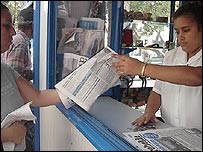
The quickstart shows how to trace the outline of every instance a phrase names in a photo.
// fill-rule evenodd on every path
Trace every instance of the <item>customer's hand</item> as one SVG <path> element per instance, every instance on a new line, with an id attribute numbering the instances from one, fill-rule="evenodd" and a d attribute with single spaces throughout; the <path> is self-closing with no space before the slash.
<path id="1" fill-rule="evenodd" d="M 20 122 L 16 122 L 12 124 L 8 129 L 10 130 L 11 140 L 13 142 L 16 144 L 22 144 L 24 138 L 26 134 L 26 127 Z"/>

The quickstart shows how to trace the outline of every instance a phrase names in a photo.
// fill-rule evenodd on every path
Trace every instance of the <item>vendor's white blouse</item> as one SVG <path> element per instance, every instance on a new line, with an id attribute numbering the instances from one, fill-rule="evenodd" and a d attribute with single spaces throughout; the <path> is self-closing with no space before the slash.
<path id="1" fill-rule="evenodd" d="M 167 82 L 156 80 L 155 84 L 152 90 L 161 95 L 161 109 L 160 107 L 162 117 L 166 123 L 167 123 L 173 126 L 180 127 L 197 127 L 202 128 L 202 86 L 195 87 L 193 86 L 180 85 L 174 84 Z M 187 53 L 182 50 L 181 47 L 177 47 L 176 49 L 168 51 L 165 55 L 165 57 L 163 63 L 165 65 L 183 65 L 194 66 L 194 67 L 198 66 L 202 66 L 202 48 L 195 56 L 191 57 L 187 62 Z"/>

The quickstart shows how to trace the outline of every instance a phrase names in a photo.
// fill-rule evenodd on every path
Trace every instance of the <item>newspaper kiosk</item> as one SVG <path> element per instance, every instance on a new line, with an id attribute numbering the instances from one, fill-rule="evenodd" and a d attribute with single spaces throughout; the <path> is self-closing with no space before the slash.
<path id="1" fill-rule="evenodd" d="M 51 150 L 62 151 L 91 151 L 95 150 L 102 151 L 131 151 L 142 150 L 133 144 L 125 137 L 123 133 L 137 129 L 129 124 L 137 117 L 141 115 L 141 112 L 121 103 L 116 100 L 120 95 L 112 93 L 116 90 L 110 90 L 107 95 L 100 96 L 96 101 L 90 111 L 86 111 L 76 104 L 67 109 L 61 104 L 54 106 L 39 108 L 35 108 L 34 112 L 37 117 L 35 128 L 35 151 L 47 151 Z M 61 56 L 56 57 L 56 35 L 57 1 L 36 1 L 34 6 L 35 6 L 34 18 L 35 22 L 40 24 L 34 24 L 34 66 L 35 73 L 34 84 L 37 88 L 42 89 L 54 88 L 56 81 L 56 59 L 60 60 Z M 119 50 L 117 42 L 120 42 L 120 37 L 116 34 L 119 28 L 120 30 L 119 18 L 114 16 L 112 23 L 111 48 L 115 50 Z M 119 15 L 121 11 L 121 2 L 116 1 L 112 1 L 112 9 L 116 11 L 111 15 Z M 157 129 L 162 128 L 168 128 L 169 126 L 160 122 L 154 125 L 149 126 Z M 114 100 L 111 96 L 115 96 Z M 61 62 L 59 62 L 60 67 Z"/>

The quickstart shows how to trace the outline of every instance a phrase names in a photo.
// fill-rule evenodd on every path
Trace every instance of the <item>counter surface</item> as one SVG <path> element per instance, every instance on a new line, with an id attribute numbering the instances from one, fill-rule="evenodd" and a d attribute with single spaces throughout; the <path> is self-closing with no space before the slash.
<path id="1" fill-rule="evenodd" d="M 134 109 L 108 96 L 100 96 L 95 102 L 88 112 L 83 109 L 77 105 L 74 105 L 67 110 L 62 103 L 58 104 L 57 103 L 57 107 L 64 115 L 87 139 L 97 150 L 101 151 L 105 150 L 112 151 L 134 151 L 139 150 L 135 146 L 131 145 L 124 137 L 123 132 L 133 131 L 128 129 L 136 126 L 131 126 L 131 122 L 141 115 L 142 113 L 136 109 Z M 160 128 L 165 128 L 169 126 L 164 123 L 159 122 L 154 124 L 155 128 L 159 129 Z M 73 141 L 76 142 L 78 141 Z"/>
<path id="2" fill-rule="evenodd" d="M 133 121 L 137 118 L 143 114 L 141 112 L 126 105 L 108 96 L 104 97 L 103 98 L 102 96 L 98 98 L 90 110 L 89 113 L 95 117 L 104 124 L 118 134 L 122 136 L 123 136 L 122 133 L 124 132 L 128 132 L 130 127 L 132 126 L 131 123 Z M 170 127 L 167 124 L 160 122 L 154 124 L 157 129 Z"/>

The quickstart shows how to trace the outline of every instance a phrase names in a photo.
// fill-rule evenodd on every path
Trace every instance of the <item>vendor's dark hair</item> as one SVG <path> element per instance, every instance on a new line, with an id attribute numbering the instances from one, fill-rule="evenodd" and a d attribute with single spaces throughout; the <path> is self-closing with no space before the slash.
<path id="1" fill-rule="evenodd" d="M 174 14 L 173 16 L 173 20 L 174 20 L 179 17 L 184 15 L 188 15 L 193 17 L 197 23 L 200 30 L 202 30 L 202 2 L 198 1 L 193 1 L 195 2 L 189 2 L 185 4 L 179 8 L 178 9 Z"/>

